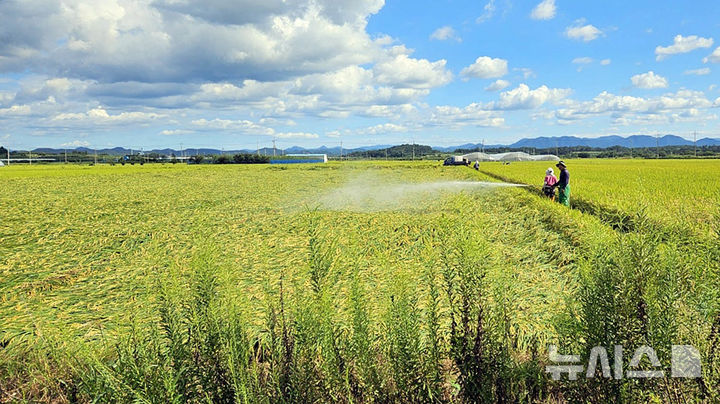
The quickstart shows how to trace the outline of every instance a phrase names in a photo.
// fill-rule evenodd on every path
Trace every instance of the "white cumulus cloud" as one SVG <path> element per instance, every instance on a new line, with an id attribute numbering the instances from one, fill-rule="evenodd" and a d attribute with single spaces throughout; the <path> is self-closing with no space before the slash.
<path id="1" fill-rule="evenodd" d="M 269 136 L 281 139 L 314 139 L 319 138 L 319 134 L 304 132 L 278 132 L 272 128 L 249 120 L 234 120 L 217 118 L 209 120 L 203 118 L 191 121 L 192 125 L 199 130 L 210 131 L 219 131 L 237 134 Z"/>
<path id="2" fill-rule="evenodd" d="M 264 126 L 248 120 L 231 120 L 217 118 L 210 120 L 203 118 L 191 121 L 192 125 L 199 129 L 210 130 L 231 131 L 244 134 L 258 135 L 271 136 L 276 135 L 274 129 Z"/>
<path id="3" fill-rule="evenodd" d="M 668 88 L 668 80 L 661 76 L 656 74 L 652 71 L 649 72 L 641 74 L 636 75 L 631 77 L 631 81 L 634 86 L 638 88 L 645 89 Z"/>
<path id="4" fill-rule="evenodd" d="M 531 13 L 531 18 L 538 20 L 548 20 L 554 18 L 556 14 L 556 9 L 555 0 L 544 0 L 536 6 Z"/>
<path id="5" fill-rule="evenodd" d="M 408 130 L 407 126 L 391 123 L 386 123 L 384 124 L 380 124 L 373 126 L 357 130 L 356 134 L 367 135 L 380 135 L 390 133 L 398 133 L 407 132 Z"/>
<path id="6" fill-rule="evenodd" d="M 575 64 L 589 64 L 593 62 L 593 59 L 589 57 L 581 57 L 573 59 L 572 63 Z"/>
<path id="7" fill-rule="evenodd" d="M 75 148 L 80 147 L 89 147 L 90 143 L 86 141 L 76 140 L 73 141 L 64 143 L 59 146 L 64 147 L 71 147 Z"/>
<path id="8" fill-rule="evenodd" d="M 300 132 L 281 132 L 275 134 L 275 137 L 282 139 L 314 139 L 319 138 L 319 135 L 314 133 Z"/>
<path id="9" fill-rule="evenodd" d="M 675 35 L 673 44 L 667 47 L 657 46 L 655 50 L 656 58 L 657 62 L 663 60 L 669 56 L 677 54 L 687 53 L 697 49 L 711 47 L 714 42 L 712 38 L 704 38 L 693 35 L 684 38 L 682 35 Z"/>
<path id="10" fill-rule="evenodd" d="M 568 38 L 576 40 L 581 40 L 585 42 L 589 42 L 596 39 L 600 36 L 603 35 L 603 31 L 594 26 L 590 24 L 583 25 L 584 20 L 578 20 L 575 24 L 566 28 L 565 34 Z"/>
<path id="11" fill-rule="evenodd" d="M 686 90 L 681 90 L 676 93 L 668 93 L 658 97 L 648 98 L 615 95 L 607 92 L 603 92 L 590 101 L 566 101 L 561 109 L 555 110 L 555 115 L 559 122 L 570 122 L 598 116 L 609 116 L 613 118 L 613 123 L 625 125 L 634 123 L 651 124 L 665 124 L 675 122 L 704 120 L 712 117 L 702 111 L 718 106 L 708 100 L 702 92 Z"/>
<path id="12" fill-rule="evenodd" d="M 106 109 L 102 107 L 96 107 L 84 113 L 61 113 L 52 118 L 53 121 L 72 121 L 96 124 L 116 124 L 139 123 L 155 120 L 164 117 L 164 115 L 150 112 L 130 111 L 132 112 L 122 112 L 118 114 L 109 114 Z"/>
<path id="13" fill-rule="evenodd" d="M 706 63 L 710 62 L 713 63 L 720 63 L 720 47 L 717 47 L 712 53 L 712 54 L 704 58 L 703 57 L 703 62 Z"/>
<path id="14" fill-rule="evenodd" d="M 239 82 L 250 80 L 268 82 L 292 79 L 309 74 L 330 72 L 354 65 L 372 64 L 386 55 L 387 37 L 373 38 L 366 32 L 367 19 L 384 5 L 384 0 L 314 0 L 310 1 L 258 0 L 235 1 L 229 0 L 144 0 L 140 1 L 112 0 L 97 2 L 86 0 L 72 0 L 64 1 L 39 0 L 0 2 L 0 72 L 25 72 L 52 77 L 64 76 L 71 80 L 92 80 L 102 83 L 142 83 Z"/>
<path id="15" fill-rule="evenodd" d="M 483 78 L 481 79 L 498 78 L 504 76 L 508 71 L 508 64 L 507 60 L 485 56 L 482 56 L 477 58 L 473 64 L 462 69 L 460 75 L 466 78 Z"/>
<path id="16" fill-rule="evenodd" d="M 491 109 L 504 110 L 533 109 L 542 105 L 547 102 L 557 102 L 570 95 L 571 89 L 561 89 L 549 88 L 544 85 L 536 89 L 532 90 L 525 84 L 520 84 L 517 88 L 501 93 L 498 101 L 490 104 Z"/>
<path id="17" fill-rule="evenodd" d="M 500 79 L 498 79 L 490 85 L 484 89 L 486 90 L 484 91 L 489 91 L 489 92 L 502 90 L 510 86 L 510 82 L 506 80 Z"/>
<path id="18" fill-rule="evenodd" d="M 484 7 L 484 13 L 476 19 L 476 23 L 482 23 L 492 18 L 496 9 L 495 4 L 495 0 L 489 0 L 487 4 Z"/>
<path id="19" fill-rule="evenodd" d="M 441 86 L 446 84 L 452 80 L 452 73 L 445 68 L 446 64 L 446 60 L 440 60 L 433 62 L 423 59 L 414 59 L 405 54 L 401 54 L 390 60 L 376 64 L 373 69 L 377 81 L 382 84 L 391 85 L 397 87 L 425 89 Z"/>
<path id="20" fill-rule="evenodd" d="M 194 131 L 181 129 L 176 129 L 170 130 L 172 129 L 161 130 L 160 134 L 164 136 L 170 136 L 183 135 L 190 134 L 194 133 Z"/>
<path id="21" fill-rule="evenodd" d="M 436 30 L 430 35 L 430 39 L 439 40 L 454 40 L 460 43 L 462 40 L 451 26 L 444 26 Z"/>
<path id="22" fill-rule="evenodd" d="M 486 105 L 477 103 L 473 103 L 464 107 L 450 106 L 435 106 L 429 110 L 429 117 L 422 120 L 421 124 L 425 126 L 434 127 L 447 127 L 454 129 L 468 126 L 483 127 L 499 127 L 503 126 L 505 122 L 504 118 L 495 111 L 488 110 Z"/>
<path id="23" fill-rule="evenodd" d="M 0 117 L 5 116 L 17 116 L 30 115 L 33 109 L 28 105 L 13 105 L 7 108 L 0 108 Z"/>

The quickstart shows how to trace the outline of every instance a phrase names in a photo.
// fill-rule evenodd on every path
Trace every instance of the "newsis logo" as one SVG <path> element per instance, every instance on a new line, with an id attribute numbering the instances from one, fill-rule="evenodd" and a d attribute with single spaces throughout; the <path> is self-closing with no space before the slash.
<path id="1" fill-rule="evenodd" d="M 627 371 L 623 370 L 623 362 L 625 351 L 623 345 L 615 345 L 613 351 L 613 365 L 611 369 L 608 353 L 604 346 L 596 346 L 591 349 L 586 366 L 581 362 L 581 355 L 563 355 L 558 353 L 557 345 L 549 345 L 549 359 L 554 365 L 546 365 L 546 373 L 550 373 L 553 380 L 560 380 L 563 374 L 567 375 L 568 380 L 577 380 L 579 375 L 588 379 L 598 377 L 619 380 L 625 378 L 635 379 L 650 378 L 661 378 L 666 377 L 666 373 L 662 366 L 654 349 L 646 345 L 641 346 L 633 352 Z M 699 352 L 695 347 L 688 345 L 672 345 L 671 356 L 670 378 L 702 378 L 701 365 L 701 358 Z"/>

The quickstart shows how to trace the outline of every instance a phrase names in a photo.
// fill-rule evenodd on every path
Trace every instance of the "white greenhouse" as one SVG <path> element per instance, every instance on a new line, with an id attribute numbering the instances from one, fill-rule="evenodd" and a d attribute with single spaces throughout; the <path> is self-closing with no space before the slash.
<path id="1" fill-rule="evenodd" d="M 553 155 L 532 155 L 522 152 L 511 152 L 490 154 L 479 152 L 474 152 L 460 156 L 464 159 L 471 162 L 478 161 L 482 162 L 493 161 L 513 162 L 520 161 L 559 161 L 560 157 Z"/>

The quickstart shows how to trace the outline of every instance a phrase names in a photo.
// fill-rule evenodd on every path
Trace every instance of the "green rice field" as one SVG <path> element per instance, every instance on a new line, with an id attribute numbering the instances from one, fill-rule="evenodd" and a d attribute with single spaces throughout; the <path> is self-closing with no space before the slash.
<path id="1" fill-rule="evenodd" d="M 570 209 L 543 198 L 538 190 L 549 162 L 482 163 L 479 172 L 467 167 L 444 167 L 438 162 L 365 161 L 283 165 L 146 165 L 142 166 L 16 165 L 0 168 L 0 348 L 0 402 L 268 402 L 378 402 L 720 402 L 720 160 L 568 160 L 572 189 Z M 656 352 L 665 376 L 646 380 L 602 377 L 553 380 L 546 371 L 551 343 L 562 353 L 579 354 L 586 365 L 592 347 L 606 347 L 614 370 L 613 346 L 623 345 L 627 356 L 619 368 L 628 371 L 633 350 L 648 345 Z M 671 345 L 693 345 L 702 359 L 702 378 L 671 378 Z"/>

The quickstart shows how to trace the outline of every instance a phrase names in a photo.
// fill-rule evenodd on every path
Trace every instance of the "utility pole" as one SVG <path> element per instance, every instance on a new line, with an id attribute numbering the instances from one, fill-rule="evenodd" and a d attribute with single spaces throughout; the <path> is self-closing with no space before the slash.
<path id="1" fill-rule="evenodd" d="M 341 140 L 340 142 L 340 159 L 342 162 L 343 152 L 343 144 Z"/>
<path id="2" fill-rule="evenodd" d="M 659 152 L 659 134 L 660 133 L 656 134 L 656 149 L 657 159 L 661 158 L 660 157 Z"/>
<path id="3" fill-rule="evenodd" d="M 276 139 L 274 139 L 272 140 L 273 146 L 273 157 L 277 156 L 276 155 Z"/>
<path id="4" fill-rule="evenodd" d="M 68 161 L 67 160 L 67 149 L 64 149 L 64 157 L 65 163 L 66 165 Z"/>
<path id="5" fill-rule="evenodd" d="M 412 159 L 414 162 L 415 158 L 415 146 L 414 137 L 412 140 Z"/>
<path id="6" fill-rule="evenodd" d="M 697 131 L 694 131 L 694 155 L 696 159 L 697 157 Z"/>
<path id="7" fill-rule="evenodd" d="M 29 159 L 29 165 L 32 165 L 32 154 L 31 150 L 28 151 Z"/>
<path id="8" fill-rule="evenodd" d="M 259 157 L 260 155 L 259 140 L 256 140 L 257 154 Z"/>
<path id="9" fill-rule="evenodd" d="M 94 164 L 96 167 L 97 163 L 97 149 L 94 149 Z"/>
<path id="10" fill-rule="evenodd" d="M 7 164 L 9 167 L 10 163 L 10 153 L 9 148 L 6 149 L 7 153 Z"/>

